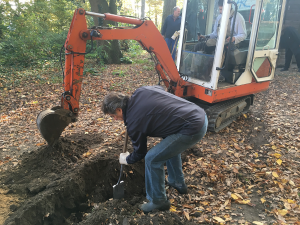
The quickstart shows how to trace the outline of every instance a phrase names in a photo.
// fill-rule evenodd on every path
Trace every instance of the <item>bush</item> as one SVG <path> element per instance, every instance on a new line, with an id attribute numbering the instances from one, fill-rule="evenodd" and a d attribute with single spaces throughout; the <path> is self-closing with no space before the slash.
<path id="1" fill-rule="evenodd" d="M 24 67 L 37 66 L 42 64 L 46 60 L 58 60 L 61 47 L 62 47 L 65 41 L 67 32 L 65 31 L 58 34 L 54 33 L 50 34 L 49 33 L 45 34 L 37 35 L 31 37 L 29 36 L 18 36 L 16 37 L 12 36 L 3 40 L 0 44 L 0 49 L 2 54 L 0 56 L 0 62 L 2 66 L 9 67 Z"/>

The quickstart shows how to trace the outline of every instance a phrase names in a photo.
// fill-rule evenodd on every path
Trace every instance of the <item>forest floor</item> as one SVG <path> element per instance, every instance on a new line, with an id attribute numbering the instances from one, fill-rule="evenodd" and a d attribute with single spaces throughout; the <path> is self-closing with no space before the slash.
<path id="1" fill-rule="evenodd" d="M 144 161 L 125 167 L 123 180 L 125 184 L 125 199 L 113 200 L 113 185 L 117 183 L 120 168 L 118 157 L 123 148 L 125 128 L 122 122 L 115 121 L 101 112 L 101 100 L 109 91 L 119 91 L 131 95 L 136 88 L 146 85 L 156 85 L 158 81 L 153 62 L 144 55 L 138 64 L 124 65 L 110 65 L 103 68 L 87 61 L 85 74 L 80 102 L 80 115 L 77 122 L 71 124 L 66 128 L 58 142 L 52 147 L 48 146 L 37 129 L 36 118 L 39 112 L 60 104 L 60 96 L 63 91 L 60 79 L 54 85 L 50 77 L 58 73 L 57 69 L 50 68 L 39 73 L 40 81 L 28 76 L 22 80 L 22 86 L 1 89 L 0 104 L 0 224 L 18 225 L 53 224 L 78 224 L 82 225 L 107 224 L 255 224 L 300 224 L 300 115 L 300 75 L 294 67 L 287 72 L 276 71 L 275 77 L 267 91 L 257 94 L 253 105 L 248 113 L 241 116 L 228 127 L 217 133 L 208 132 L 201 142 L 182 154 L 183 168 L 188 189 L 188 194 L 180 195 L 174 189 L 167 187 L 167 194 L 172 204 L 171 209 L 163 212 L 155 211 L 145 215 L 138 207 L 146 200 L 144 185 Z M 158 138 L 148 138 L 149 149 L 161 140 Z M 129 153 L 133 150 L 129 143 Z"/>

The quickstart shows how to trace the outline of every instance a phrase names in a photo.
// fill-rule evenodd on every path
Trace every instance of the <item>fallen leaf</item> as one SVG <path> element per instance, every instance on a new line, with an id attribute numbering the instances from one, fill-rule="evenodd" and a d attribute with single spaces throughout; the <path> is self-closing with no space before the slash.
<path id="1" fill-rule="evenodd" d="M 282 184 L 278 183 L 278 185 L 282 192 L 283 190 L 284 192 L 284 188 Z"/>
<path id="2" fill-rule="evenodd" d="M 90 154 L 91 156 L 91 152 L 87 152 L 83 154 L 83 157 L 87 158 Z"/>
<path id="3" fill-rule="evenodd" d="M 277 173 L 278 172 L 272 172 L 272 175 L 276 178 L 278 178 L 279 177 Z"/>
<path id="4" fill-rule="evenodd" d="M 190 205 L 184 204 L 185 205 L 181 205 L 185 208 L 193 209 L 194 207 Z"/>
<path id="5" fill-rule="evenodd" d="M 264 223 L 256 221 L 254 221 L 251 223 L 258 225 L 264 225 Z"/>
<path id="6" fill-rule="evenodd" d="M 185 211 L 183 211 L 184 216 L 188 219 L 186 220 L 190 220 L 189 213 Z"/>
<path id="7" fill-rule="evenodd" d="M 205 201 L 201 202 L 199 202 L 203 205 L 207 205 L 211 202 Z"/>
<path id="8" fill-rule="evenodd" d="M 36 146 L 40 146 L 44 145 L 44 143 L 37 143 Z"/>
<path id="9" fill-rule="evenodd" d="M 238 144 L 235 143 L 234 146 L 235 149 L 240 150 L 241 150 L 241 149 Z"/>
<path id="10" fill-rule="evenodd" d="M 175 206 L 171 206 L 169 210 L 171 211 L 169 212 L 176 212 L 177 211 Z"/>
<path id="11" fill-rule="evenodd" d="M 260 199 L 262 203 L 266 202 L 267 201 L 263 198 Z"/>
<path id="12" fill-rule="evenodd" d="M 277 209 L 277 211 L 281 216 L 285 216 L 288 212 L 288 210 L 284 209 L 280 210 L 282 209 Z"/>
<path id="13" fill-rule="evenodd" d="M 282 161 L 283 160 L 279 159 L 275 162 L 279 165 L 283 164 L 282 163 Z"/>
<path id="14" fill-rule="evenodd" d="M 234 200 L 241 199 L 242 199 L 244 198 L 240 195 L 236 193 L 232 193 L 231 196 Z"/>
<path id="15" fill-rule="evenodd" d="M 277 158 L 280 158 L 282 155 L 278 153 L 275 153 L 271 155 L 275 157 Z"/>
<path id="16" fill-rule="evenodd" d="M 221 218 L 216 216 L 214 217 L 212 218 L 220 223 L 225 223 L 225 221 Z"/>
<path id="17" fill-rule="evenodd" d="M 280 215 L 278 215 L 278 220 L 279 220 L 284 223 L 286 223 L 285 219 Z"/>
<path id="18" fill-rule="evenodd" d="M 247 200 L 238 200 L 236 201 L 240 204 L 248 204 L 252 201 L 249 199 Z"/>
<path id="19" fill-rule="evenodd" d="M 295 184 L 291 179 L 289 182 L 290 185 L 295 186 Z"/>
<path id="20" fill-rule="evenodd" d="M 234 167 L 233 170 L 234 173 L 239 173 L 238 169 Z"/>

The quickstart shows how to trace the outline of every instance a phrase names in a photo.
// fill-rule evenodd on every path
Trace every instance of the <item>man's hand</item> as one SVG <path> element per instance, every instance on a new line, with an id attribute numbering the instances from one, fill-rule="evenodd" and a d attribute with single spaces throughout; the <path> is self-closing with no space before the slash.
<path id="1" fill-rule="evenodd" d="M 207 37 L 203 35 L 198 35 L 198 41 L 201 39 L 205 39 Z"/>
<path id="2" fill-rule="evenodd" d="M 126 157 L 130 154 L 128 151 L 124 153 L 120 153 L 119 162 L 120 164 L 124 164 L 127 165 L 128 164 L 126 160 Z"/>
<path id="3" fill-rule="evenodd" d="M 226 42 L 229 42 L 230 41 L 230 37 L 229 36 L 226 40 Z M 235 42 L 235 37 L 232 37 L 232 42 Z"/>

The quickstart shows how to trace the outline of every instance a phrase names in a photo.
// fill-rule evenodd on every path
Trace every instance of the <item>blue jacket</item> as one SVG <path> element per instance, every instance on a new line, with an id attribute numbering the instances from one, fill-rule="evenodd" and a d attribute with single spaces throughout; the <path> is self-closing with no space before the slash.
<path id="1" fill-rule="evenodd" d="M 129 164 L 134 163 L 144 158 L 147 153 L 147 136 L 164 138 L 170 135 L 178 133 L 186 135 L 194 135 L 200 131 L 205 121 L 205 111 L 197 105 L 182 98 L 178 97 L 163 90 L 163 88 L 159 86 L 146 86 L 137 89 L 128 101 L 127 106 L 123 110 L 123 116 L 124 122 L 127 127 L 128 134 L 131 139 L 134 150 L 126 159 Z"/>
<path id="2" fill-rule="evenodd" d="M 161 33 L 161 34 L 165 36 L 165 38 L 171 38 L 175 31 L 179 31 L 180 30 L 181 20 L 181 16 L 177 17 L 177 18 L 174 22 L 173 15 L 169 15 L 166 19 L 162 28 Z"/>

